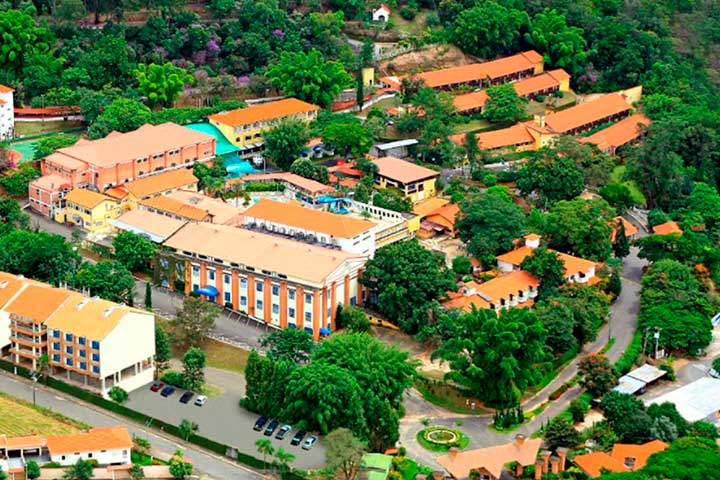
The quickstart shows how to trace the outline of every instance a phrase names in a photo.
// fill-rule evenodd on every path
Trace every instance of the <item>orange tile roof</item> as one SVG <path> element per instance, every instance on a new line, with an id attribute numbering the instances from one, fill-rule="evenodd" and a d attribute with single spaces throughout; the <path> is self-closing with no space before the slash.
<path id="1" fill-rule="evenodd" d="M 526 291 L 530 287 L 537 287 L 541 284 L 535 276 L 523 270 L 517 270 L 504 275 L 501 275 L 477 286 L 477 291 L 487 296 L 495 303 L 499 303 L 499 299 L 508 298 L 510 294 L 517 295 L 519 291 Z"/>
<path id="2" fill-rule="evenodd" d="M 508 147 L 525 145 L 534 143 L 536 140 L 530 133 L 524 124 L 519 123 L 507 128 L 476 134 L 476 138 L 479 148 L 489 150 Z M 465 134 L 458 134 L 450 137 L 451 141 L 462 146 L 465 140 Z"/>
<path id="3" fill-rule="evenodd" d="M 610 472 L 627 472 L 630 470 L 624 466 L 623 462 L 616 459 L 604 452 L 593 452 L 575 456 L 573 460 L 576 465 L 586 473 L 589 477 L 594 478 L 601 477 L 603 469 L 608 470 Z"/>
<path id="4" fill-rule="evenodd" d="M 568 277 L 583 272 L 587 272 L 590 268 L 594 268 L 597 264 L 594 262 L 553 250 L 549 250 L 555 253 L 565 266 L 565 276 Z M 528 256 L 532 254 L 533 249 L 526 246 L 522 246 L 511 251 L 496 257 L 498 261 L 509 263 L 515 266 L 519 267 L 524 259 Z"/>
<path id="5" fill-rule="evenodd" d="M 551 71 L 542 73 L 538 75 L 522 79 L 512 84 L 518 96 L 522 97 L 526 97 L 548 89 L 560 86 L 560 82 L 564 80 L 568 80 L 570 77 L 568 73 L 561 69 Z"/>
<path id="6" fill-rule="evenodd" d="M 0 84 L 0 93 L 10 93 L 15 91 L 11 88 L 4 85 Z"/>
<path id="7" fill-rule="evenodd" d="M 10 449 L 20 449 L 39 448 L 44 447 L 46 443 L 43 437 L 36 435 L 13 437 L 8 437 L 3 434 L 0 438 L 0 447 Z"/>
<path id="8" fill-rule="evenodd" d="M 462 112 L 478 108 L 482 109 L 486 103 L 489 97 L 485 90 L 481 90 L 479 91 L 458 95 L 453 98 L 453 105 L 458 112 Z"/>
<path id="9" fill-rule="evenodd" d="M 242 214 L 241 210 L 226 202 L 221 199 L 211 197 L 194 191 L 186 190 L 178 190 L 166 196 L 167 198 L 181 202 L 186 205 L 194 207 L 207 212 L 211 217 L 212 223 L 231 225 L 242 225 Z"/>
<path id="10" fill-rule="evenodd" d="M 613 218 L 613 228 L 611 234 L 611 242 L 615 242 L 617 235 L 617 222 L 618 220 L 622 222 L 626 237 L 631 237 L 635 235 L 639 232 L 638 228 L 636 227 L 622 216 L 618 216 Z"/>
<path id="11" fill-rule="evenodd" d="M 129 193 L 122 184 L 119 186 L 111 187 L 104 191 L 104 194 L 108 196 L 117 200 L 121 200 L 127 197 Z"/>
<path id="12" fill-rule="evenodd" d="M 393 157 L 374 158 L 373 162 L 377 167 L 377 174 L 381 176 L 404 184 L 408 184 L 434 178 L 439 176 L 440 172 L 410 162 Z"/>
<path id="13" fill-rule="evenodd" d="M 515 442 L 479 449 L 447 454 L 436 458 L 436 461 L 456 479 L 470 478 L 470 471 L 479 468 L 484 468 L 496 478 L 500 478 L 505 464 L 515 461 L 525 466 L 534 464 L 543 439 L 526 439 L 521 445 Z"/>
<path id="14" fill-rule="evenodd" d="M 455 221 L 460 209 L 459 205 L 455 204 L 450 204 L 441 207 L 435 210 L 428 215 L 427 214 L 426 220 L 442 226 L 451 231 L 454 231 L 455 227 Z"/>
<path id="15" fill-rule="evenodd" d="M 634 462 L 633 469 L 636 470 L 643 468 L 646 464 L 649 457 L 654 454 L 665 450 L 668 448 L 668 444 L 659 440 L 654 440 L 641 445 L 629 444 L 622 444 L 616 443 L 613 447 L 610 455 L 615 458 L 623 462 L 627 458 L 633 458 Z"/>
<path id="16" fill-rule="evenodd" d="M 159 196 L 143 200 L 139 203 L 144 207 L 162 212 L 166 212 L 189 220 L 202 221 L 206 219 L 209 215 L 207 211 L 191 205 L 188 205 L 179 200 L 166 196 Z"/>
<path id="17" fill-rule="evenodd" d="M 342 163 L 328 168 L 329 173 L 340 173 L 347 176 L 359 177 L 363 177 L 363 172 L 355 167 L 355 163 Z"/>
<path id="18" fill-rule="evenodd" d="M 638 138 L 641 133 L 641 129 L 640 125 L 646 126 L 650 124 L 650 119 L 641 114 L 634 114 L 620 121 L 609 127 L 599 131 L 590 136 L 581 138 L 579 142 L 595 144 L 600 150 L 613 149 L 618 148 Z"/>
<path id="19" fill-rule="evenodd" d="M 653 232 L 659 235 L 682 234 L 683 232 L 679 225 L 673 221 L 669 221 L 662 224 L 656 225 L 652 227 Z"/>
<path id="20" fill-rule="evenodd" d="M 591 478 L 596 478 L 602 476 L 602 470 L 606 470 L 612 472 L 626 472 L 643 468 L 646 464 L 649 457 L 655 453 L 662 451 L 668 448 L 667 444 L 659 440 L 654 440 L 641 445 L 627 444 L 615 444 L 610 454 L 603 452 L 594 452 L 576 456 L 573 461 Z M 625 458 L 632 458 L 634 461 L 632 469 L 625 465 Z"/>
<path id="21" fill-rule="evenodd" d="M 165 241 L 164 246 L 254 267 L 258 270 L 266 270 L 285 274 L 293 278 L 302 279 L 315 283 L 322 283 L 345 262 L 351 259 L 363 259 L 367 257 L 326 248 L 276 236 L 244 229 L 206 223 L 192 223 L 187 224 Z"/>
<path id="22" fill-rule="evenodd" d="M 563 133 L 583 126 L 593 122 L 602 121 L 611 116 L 627 112 L 631 109 L 631 105 L 627 102 L 623 96 L 617 93 L 612 93 L 603 96 L 591 101 L 574 106 L 565 110 L 547 115 L 545 119 L 545 124 L 548 129 L 555 133 Z"/>
<path id="23" fill-rule="evenodd" d="M 28 279 L 4 272 L 0 272 L 0 309 L 15 296 L 24 286 L 30 282 Z"/>
<path id="24" fill-rule="evenodd" d="M 246 219 L 250 217 L 314 232 L 323 233 L 340 238 L 350 239 L 375 227 L 373 222 L 354 218 L 347 216 L 324 211 L 306 208 L 298 205 L 273 201 L 268 199 L 262 199 L 243 212 Z"/>
<path id="25" fill-rule="evenodd" d="M 3 309 L 9 313 L 32 319 L 36 323 L 43 323 L 70 298 L 76 294 L 64 289 L 58 289 L 42 284 L 33 284 L 26 287 L 8 304 Z"/>
<path id="26" fill-rule="evenodd" d="M 71 182 L 66 178 L 57 174 L 43 175 L 29 183 L 31 187 L 53 192 L 65 189 L 71 188 Z"/>
<path id="27" fill-rule="evenodd" d="M 341 179 L 338 183 L 339 186 L 345 187 L 352 188 L 358 185 L 359 181 L 354 179 L 344 178 L 346 179 Z"/>
<path id="28" fill-rule="evenodd" d="M 295 98 L 284 99 L 250 106 L 226 112 L 210 115 L 209 120 L 231 126 L 236 126 L 294 115 L 299 113 L 320 110 L 318 106 L 305 102 Z"/>
<path id="29" fill-rule="evenodd" d="M 1 99 L 0 99 L 0 105 L 3 105 L 7 103 L 3 100 Z"/>
<path id="30" fill-rule="evenodd" d="M 83 336 L 89 339 L 99 341 L 103 340 L 108 334 L 114 330 L 125 315 L 131 312 L 142 312 L 137 310 L 108 301 L 97 298 L 88 298 L 78 294 L 73 294 L 66 302 L 51 315 L 45 323 L 48 328 L 71 333 L 78 336 Z"/>
<path id="31" fill-rule="evenodd" d="M 237 184 L 243 184 L 247 182 L 260 181 L 270 181 L 285 182 L 303 190 L 313 194 L 324 193 L 330 193 L 336 190 L 332 187 L 321 183 L 314 180 L 305 178 L 295 174 L 287 172 L 278 172 L 276 173 L 249 174 L 239 178 L 230 179 L 227 183 L 228 187 Z"/>
<path id="32" fill-rule="evenodd" d="M 417 203 L 413 206 L 413 213 L 423 218 L 431 213 L 436 210 L 448 204 L 449 200 L 437 197 L 431 197 L 421 201 Z"/>
<path id="33" fill-rule="evenodd" d="M 175 232 L 184 225 L 186 221 L 173 218 L 160 214 L 140 209 L 133 209 L 124 213 L 114 221 L 142 230 L 159 237 L 166 238 Z"/>
<path id="34" fill-rule="evenodd" d="M 533 50 L 483 63 L 479 63 L 425 72 L 409 77 L 424 81 L 427 86 L 435 88 L 488 79 L 495 79 L 534 68 L 536 64 L 543 61 L 543 57 Z M 405 76 L 398 79 L 402 81 Z"/>
<path id="35" fill-rule="evenodd" d="M 164 171 L 123 184 L 122 187 L 132 194 L 137 198 L 143 198 L 168 191 L 197 185 L 198 181 L 191 169 L 184 168 L 170 170 Z"/>
<path id="36" fill-rule="evenodd" d="M 43 161 L 60 167 L 71 172 L 76 171 L 82 171 L 87 169 L 88 167 L 86 163 L 70 156 L 60 153 L 54 153 L 47 156 Z M 86 144 L 87 140 L 81 139 L 76 142 L 75 146 Z"/>
<path id="37" fill-rule="evenodd" d="M 107 196 L 87 189 L 76 188 L 67 194 L 65 198 L 66 202 L 71 202 L 84 208 L 92 209 L 106 201 L 113 201 L 113 198 Z"/>
<path id="38" fill-rule="evenodd" d="M 51 455 L 55 455 L 72 454 L 78 452 L 84 452 L 106 450 L 131 449 L 133 444 L 130 436 L 126 427 L 122 426 L 114 426 L 110 427 L 94 428 L 85 433 L 67 435 L 47 436 L 47 447 Z"/>
<path id="39" fill-rule="evenodd" d="M 447 309 L 459 309 L 468 312 L 472 311 L 473 306 L 478 309 L 489 309 L 491 304 L 477 295 L 471 295 L 467 296 L 461 295 L 450 299 L 442 304 L 443 307 Z"/>
<path id="40" fill-rule="evenodd" d="M 183 147 L 196 144 L 206 144 L 216 141 L 214 136 L 203 133 L 172 123 L 165 123 L 158 125 L 145 124 L 136 130 L 125 133 L 115 133 L 98 140 L 79 142 L 72 146 L 60 149 L 52 156 L 54 161 L 59 157 L 63 156 L 101 167 L 111 167 L 121 163 L 130 162 L 142 157 Z"/>

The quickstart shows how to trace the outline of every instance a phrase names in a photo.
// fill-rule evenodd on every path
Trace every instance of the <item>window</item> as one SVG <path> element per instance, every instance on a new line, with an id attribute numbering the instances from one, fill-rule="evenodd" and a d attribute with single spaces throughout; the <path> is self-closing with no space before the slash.
<path id="1" fill-rule="evenodd" d="M 87 370 L 87 363 L 85 362 L 79 362 L 79 368 L 82 370 Z"/>
<path id="2" fill-rule="evenodd" d="M 93 455 L 91 451 L 89 454 L 88 452 L 88 458 L 92 458 Z"/>
<path id="3" fill-rule="evenodd" d="M 226 273 L 225 273 L 223 277 L 224 279 L 224 283 L 228 284 L 231 283 L 231 275 Z"/>
<path id="4" fill-rule="evenodd" d="M 257 282 L 255 286 L 257 292 L 262 292 L 263 290 L 263 283 L 259 282 Z"/>
<path id="5" fill-rule="evenodd" d="M 312 320 L 312 316 L 311 312 L 305 312 L 305 320 L 306 322 L 310 322 Z"/>
<path id="6" fill-rule="evenodd" d="M 52 359 L 55 362 L 59 362 L 60 360 L 60 355 L 58 354 L 53 354 Z"/>
<path id="7" fill-rule="evenodd" d="M 195 275 L 199 274 L 200 270 L 200 267 L 197 265 L 192 265 L 192 273 Z"/>
<path id="8" fill-rule="evenodd" d="M 305 296 L 305 303 L 312 303 L 312 294 L 308 293 L 306 293 Z"/>
<path id="9" fill-rule="evenodd" d="M 289 308 L 288 312 L 288 316 L 291 318 L 294 318 L 295 316 L 295 309 L 293 308 Z"/>
<path id="10" fill-rule="evenodd" d="M 71 346 L 66 346 L 65 350 L 66 354 L 72 355 L 73 353 L 73 347 Z"/>
<path id="11" fill-rule="evenodd" d="M 99 354 L 92 354 L 92 361 L 95 362 L 99 362 L 100 359 Z"/>
<path id="12" fill-rule="evenodd" d="M 96 374 L 100 374 L 100 368 L 97 366 L 93 366 L 92 368 L 92 372 Z"/>
<path id="13" fill-rule="evenodd" d="M 60 331 L 58 330 L 54 330 L 53 333 L 53 337 L 56 338 L 60 338 Z"/>
<path id="14" fill-rule="evenodd" d="M 79 357 L 82 358 L 86 358 L 87 355 L 85 350 L 78 350 Z"/>
<path id="15" fill-rule="evenodd" d="M 295 290 L 288 290 L 288 299 L 291 300 L 295 300 Z"/>
<path id="16" fill-rule="evenodd" d="M 224 301 L 227 302 L 231 302 L 231 296 L 230 292 L 224 292 Z"/>
<path id="17" fill-rule="evenodd" d="M 70 333 L 66 333 L 65 336 L 65 341 L 70 342 L 74 341 L 73 340 L 73 335 Z"/>
<path id="18" fill-rule="evenodd" d="M 243 288 L 247 288 L 247 279 L 243 277 L 241 278 L 240 279 L 240 287 Z"/>
<path id="19" fill-rule="evenodd" d="M 208 271 L 208 276 L 209 280 L 214 281 L 215 279 L 215 271 L 211 270 Z"/>
<path id="20" fill-rule="evenodd" d="M 277 304 L 273 304 L 272 307 L 272 313 L 274 314 L 278 314 L 279 312 L 279 305 Z"/>
<path id="21" fill-rule="evenodd" d="M 279 295 L 279 286 L 275 285 L 272 285 L 272 295 L 276 296 Z"/>
<path id="22" fill-rule="evenodd" d="M 262 310 L 263 308 L 263 301 L 261 300 L 257 300 L 256 305 L 256 309 L 258 310 Z"/>
<path id="23" fill-rule="evenodd" d="M 163 269 L 167 269 L 168 267 L 168 260 L 165 258 L 161 258 L 159 262 L 161 266 Z"/>
<path id="24" fill-rule="evenodd" d="M 60 349 L 60 344 L 59 342 L 55 342 L 54 344 L 53 342 L 53 350 L 55 350 L 59 351 Z"/>
<path id="25" fill-rule="evenodd" d="M 98 341 L 92 341 L 91 345 L 93 349 L 99 349 L 100 345 Z"/>
<path id="26" fill-rule="evenodd" d="M 245 296 L 241 296 L 240 299 L 240 305 L 242 306 L 246 306 L 247 304 L 247 297 Z"/>
<path id="27" fill-rule="evenodd" d="M 66 358 L 65 360 L 65 364 L 68 366 L 73 366 L 73 360 L 70 358 Z"/>
<path id="28" fill-rule="evenodd" d="M 78 344 L 83 346 L 86 345 L 86 341 L 85 337 L 78 337 Z"/>

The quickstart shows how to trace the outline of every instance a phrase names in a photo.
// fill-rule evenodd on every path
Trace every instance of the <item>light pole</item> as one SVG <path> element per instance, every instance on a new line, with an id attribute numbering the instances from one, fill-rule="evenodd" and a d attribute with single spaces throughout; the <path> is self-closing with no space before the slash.
<path id="1" fill-rule="evenodd" d="M 38 372 L 33 371 L 31 374 L 31 378 L 33 382 L 32 388 L 33 400 L 33 404 L 35 407 L 36 403 L 36 384 L 38 381 L 39 377 Z"/>

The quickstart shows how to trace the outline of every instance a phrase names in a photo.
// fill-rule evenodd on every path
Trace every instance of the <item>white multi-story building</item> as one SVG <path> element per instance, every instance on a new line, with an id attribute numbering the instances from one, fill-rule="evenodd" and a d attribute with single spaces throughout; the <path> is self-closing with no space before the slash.
<path id="1" fill-rule="evenodd" d="M 14 135 L 14 105 L 13 94 L 14 90 L 6 86 L 0 84 L 0 140 L 12 139 Z"/>

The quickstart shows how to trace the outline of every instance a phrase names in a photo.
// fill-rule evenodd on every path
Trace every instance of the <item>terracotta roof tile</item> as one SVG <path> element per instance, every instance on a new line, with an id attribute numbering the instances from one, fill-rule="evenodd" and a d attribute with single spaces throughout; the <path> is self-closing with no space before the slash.
<path id="1" fill-rule="evenodd" d="M 0 272 L 0 309 L 7 303 L 30 281 L 23 277 L 4 272 Z"/>
<path id="2" fill-rule="evenodd" d="M 417 215 L 423 218 L 439 208 L 444 206 L 448 204 L 449 200 L 437 197 L 430 197 L 417 203 L 413 207 L 413 212 Z"/>
<path id="3" fill-rule="evenodd" d="M 87 189 L 75 188 L 65 196 L 66 202 L 71 202 L 85 208 L 92 209 L 106 201 L 115 201 L 110 197 Z"/>
<path id="4" fill-rule="evenodd" d="M 10 93 L 15 91 L 11 88 L 7 86 L 0 84 L 0 93 Z"/>
<path id="5" fill-rule="evenodd" d="M 111 427 L 94 428 L 85 433 L 67 435 L 47 436 L 47 447 L 51 455 L 59 455 L 93 451 L 125 449 L 130 450 L 132 447 L 132 440 L 126 427 L 122 426 L 115 426 Z"/>
<path id="6" fill-rule="evenodd" d="M 42 447 L 46 445 L 45 438 L 37 435 L 22 436 L 16 437 L 8 437 L 3 434 L 0 438 L 0 447 L 11 449 Z"/>
<path id="7" fill-rule="evenodd" d="M 563 263 L 565 267 L 565 276 L 568 277 L 583 272 L 587 272 L 590 268 L 594 268 L 597 264 L 595 262 L 552 250 L 549 250 L 554 252 Z M 533 249 L 526 246 L 522 246 L 504 254 L 497 256 L 496 259 L 513 265 L 519 267 L 523 260 L 528 256 L 532 254 Z"/>
<path id="8" fill-rule="evenodd" d="M 410 162 L 393 157 L 386 157 L 378 158 L 372 161 L 378 168 L 377 173 L 381 176 L 404 184 L 408 184 L 437 177 L 441 174 L 439 172 Z"/>
<path id="9" fill-rule="evenodd" d="M 621 221 L 623 225 L 626 237 L 631 237 L 637 234 L 640 230 L 622 216 L 614 217 L 613 229 L 611 233 L 611 242 L 615 242 L 617 235 L 617 220 Z"/>
<path id="10" fill-rule="evenodd" d="M 673 221 L 669 221 L 662 224 L 656 225 L 652 227 L 653 232 L 659 235 L 682 234 L 683 232 L 678 223 Z"/>
<path id="11" fill-rule="evenodd" d="M 462 479 L 469 478 L 471 470 L 481 468 L 485 469 L 496 478 L 500 478 L 505 464 L 515 461 L 525 466 L 532 465 L 535 461 L 543 439 L 527 439 L 520 445 L 514 442 L 485 448 L 454 453 L 437 457 L 436 461 L 441 465 L 456 479 Z"/>
<path id="12" fill-rule="evenodd" d="M 191 169 L 185 168 L 180 168 L 161 172 L 126 183 L 121 186 L 138 198 L 143 198 L 168 191 L 197 185 L 198 181 Z"/>
<path id="13" fill-rule="evenodd" d="M 227 183 L 228 187 L 237 184 L 243 184 L 247 182 L 260 181 L 274 181 L 287 183 L 313 194 L 324 193 L 330 193 L 336 190 L 332 187 L 321 183 L 289 172 L 278 172 L 276 173 L 249 174 L 239 178 L 230 179 Z"/>
<path id="14" fill-rule="evenodd" d="M 512 84 L 518 96 L 523 97 L 527 97 L 548 89 L 559 87 L 562 80 L 566 80 L 570 78 L 569 74 L 561 69 L 545 72 L 538 75 L 522 79 Z"/>
<path id="15" fill-rule="evenodd" d="M 72 184 L 67 178 L 57 174 L 48 174 L 40 177 L 29 183 L 32 188 L 38 188 L 47 191 L 54 192 L 71 188 Z"/>
<path id="16" fill-rule="evenodd" d="M 646 126 L 650 124 L 650 120 L 642 114 L 634 114 L 618 122 L 611 126 L 597 132 L 592 135 L 579 139 L 583 143 L 591 143 L 596 145 L 600 150 L 615 149 L 620 147 L 638 138 L 641 133 L 641 129 L 640 125 Z"/>
<path id="17" fill-rule="evenodd" d="M 125 315 L 133 311 L 139 311 L 109 301 L 96 298 L 88 298 L 78 294 L 73 294 L 66 302 L 51 315 L 45 323 L 48 328 L 56 329 L 62 332 L 69 332 L 77 336 L 83 336 L 91 340 L 101 341 L 111 332 L 113 331 Z M 152 315 L 147 318 L 152 319 Z"/>
<path id="18" fill-rule="evenodd" d="M 460 209 L 459 205 L 455 204 L 449 204 L 436 209 L 426 216 L 426 220 L 440 225 L 451 231 L 455 231 L 455 221 Z"/>
<path id="19" fill-rule="evenodd" d="M 555 133 L 564 133 L 591 123 L 603 120 L 611 116 L 627 112 L 631 109 L 631 105 L 627 102 L 623 96 L 617 93 L 611 93 L 591 101 L 585 103 L 579 104 L 565 110 L 547 115 L 545 119 L 545 124 L 548 129 Z"/>
<path id="20" fill-rule="evenodd" d="M 229 225 L 242 225 L 242 215 L 241 210 L 226 202 L 221 199 L 211 197 L 194 191 L 184 190 L 178 190 L 164 197 L 179 202 L 186 206 L 191 207 L 205 211 L 211 217 L 210 221 L 213 223 Z"/>
<path id="21" fill-rule="evenodd" d="M 41 284 L 33 284 L 25 287 L 10 303 L 5 306 L 4 311 L 24 317 L 32 319 L 34 323 L 42 324 L 69 299 L 75 295 L 77 295 L 67 290 L 53 288 L 47 285 Z"/>
<path id="22" fill-rule="evenodd" d="M 202 221 L 206 219 L 209 215 L 207 211 L 191 205 L 188 205 L 179 200 L 166 196 L 159 196 L 151 198 L 139 202 L 142 206 L 162 212 L 166 212 L 189 220 Z"/>
<path id="23" fill-rule="evenodd" d="M 462 112 L 479 108 L 482 109 L 486 103 L 489 97 L 485 90 L 480 90 L 480 91 L 457 95 L 453 99 L 453 105 L 458 112 Z"/>
<path id="24" fill-rule="evenodd" d="M 507 128 L 477 134 L 476 138 L 479 148 L 488 150 L 532 144 L 536 141 L 524 124 L 520 123 Z M 451 141 L 462 146 L 465 140 L 465 134 L 458 134 L 450 137 Z"/>
<path id="25" fill-rule="evenodd" d="M 633 470 L 637 470 L 643 468 L 646 464 L 649 457 L 654 454 L 665 450 L 668 448 L 668 444 L 659 440 L 654 440 L 641 445 L 629 444 L 615 444 L 610 454 L 614 458 L 622 462 L 624 462 L 626 458 L 634 458 Z"/>
<path id="26" fill-rule="evenodd" d="M 614 472 L 626 472 L 643 468 L 646 464 L 648 458 L 655 453 L 662 451 L 668 448 L 667 444 L 659 440 L 654 440 L 641 445 L 627 444 L 615 444 L 610 454 L 603 452 L 594 452 L 587 454 L 576 456 L 573 461 L 591 478 L 596 478 L 601 476 L 603 470 Z M 633 459 L 632 468 L 629 467 L 624 463 L 627 458 Z"/>
<path id="27" fill-rule="evenodd" d="M 245 217 L 250 217 L 314 232 L 323 233 L 339 238 L 349 239 L 374 228 L 375 224 L 369 221 L 358 219 L 344 215 L 308 208 L 288 203 L 277 202 L 269 199 L 262 199 L 243 212 Z"/>
<path id="28" fill-rule="evenodd" d="M 575 456 L 573 460 L 575 464 L 583 470 L 589 477 L 594 478 L 600 477 L 602 474 L 602 468 L 611 472 L 625 472 L 630 471 L 621 462 L 604 452 L 593 452 Z"/>
<path id="29" fill-rule="evenodd" d="M 284 99 L 250 106 L 222 113 L 211 115 L 208 119 L 219 123 L 232 126 L 236 126 L 294 115 L 299 113 L 320 110 L 318 106 L 305 102 L 295 98 Z"/>

